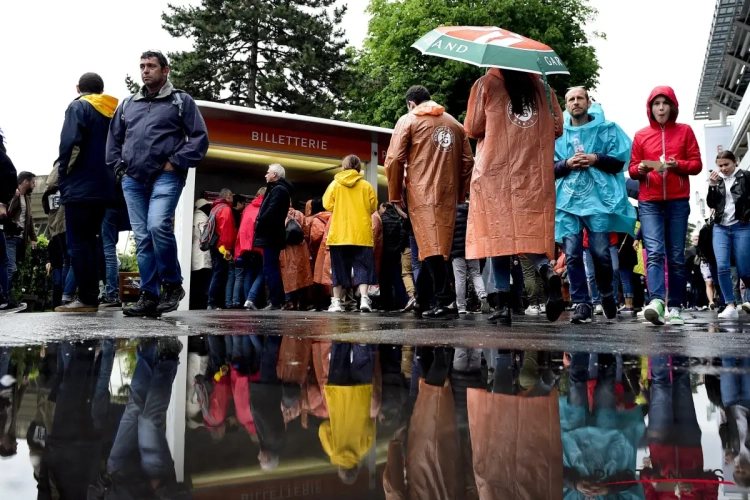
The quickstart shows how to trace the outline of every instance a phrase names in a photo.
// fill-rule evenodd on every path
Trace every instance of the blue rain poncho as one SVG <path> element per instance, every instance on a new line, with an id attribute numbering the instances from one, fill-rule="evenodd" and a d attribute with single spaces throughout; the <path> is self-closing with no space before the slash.
<path id="1" fill-rule="evenodd" d="M 625 167 L 616 175 L 606 173 L 594 167 L 573 171 L 565 177 L 556 180 L 556 213 L 555 240 L 561 243 L 566 236 L 578 234 L 586 227 L 593 232 L 617 232 L 633 234 L 636 218 L 635 210 L 628 200 L 624 173 Z M 571 127 L 570 116 L 568 112 L 564 112 L 564 128 L 563 135 L 555 141 L 555 162 L 566 159 L 575 155 L 577 149 L 589 154 L 597 153 L 607 155 L 623 162 L 627 165 L 630 159 L 631 141 L 618 125 L 605 119 L 603 109 L 597 102 L 589 108 L 589 115 L 594 119 L 582 127 Z"/>

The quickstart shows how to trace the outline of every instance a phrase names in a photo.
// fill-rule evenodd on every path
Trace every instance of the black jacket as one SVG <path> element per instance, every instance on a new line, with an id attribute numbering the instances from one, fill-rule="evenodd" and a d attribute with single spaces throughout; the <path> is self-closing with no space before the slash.
<path id="1" fill-rule="evenodd" d="M 294 189 L 292 184 L 284 178 L 280 179 L 267 185 L 267 191 L 257 216 L 254 237 L 254 246 L 260 248 L 285 249 L 286 231 L 286 219 L 290 206 L 292 193 Z"/>
<path id="2" fill-rule="evenodd" d="M 17 172 L 13 163 L 6 153 L 5 145 L 4 145 L 0 137 L 0 203 L 8 206 L 13 198 L 18 185 L 17 180 Z"/>
<path id="3" fill-rule="evenodd" d="M 73 101 L 66 111 L 59 146 L 59 156 L 55 164 L 58 169 L 60 196 L 60 204 L 82 203 L 112 204 L 115 194 L 114 170 L 107 166 L 105 158 L 108 134 L 111 118 L 96 109 L 91 103 L 80 98 Z"/>
<path id="4" fill-rule="evenodd" d="M 737 168 L 736 173 L 736 179 L 731 189 L 731 193 L 735 203 L 735 217 L 738 221 L 745 222 L 750 222 L 750 172 Z M 723 180 L 716 186 L 710 186 L 707 197 L 707 203 L 709 207 L 715 209 L 714 221 L 720 225 L 723 221 L 727 192 Z"/>
<path id="5" fill-rule="evenodd" d="M 396 209 L 391 206 L 387 206 L 385 211 L 381 215 L 383 230 L 383 248 L 384 252 L 401 253 L 408 245 L 408 235 L 405 243 L 404 238 L 403 223 L 404 219 L 399 214 Z"/>
<path id="6" fill-rule="evenodd" d="M 456 215 L 456 219 L 454 229 L 453 243 L 450 258 L 465 258 L 465 248 L 469 205 L 469 203 L 462 203 L 457 206 Z"/>

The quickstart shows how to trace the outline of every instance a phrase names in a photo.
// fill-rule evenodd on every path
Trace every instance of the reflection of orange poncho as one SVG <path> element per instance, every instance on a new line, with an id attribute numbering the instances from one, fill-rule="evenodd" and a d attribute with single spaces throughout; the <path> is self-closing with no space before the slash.
<path id="1" fill-rule="evenodd" d="M 313 278 L 310 261 L 310 254 L 307 244 L 305 242 L 294 246 L 287 245 L 280 255 L 280 267 L 285 294 L 313 285 Z M 301 212 L 295 210 L 290 207 L 287 218 L 287 223 L 292 217 L 303 227 L 304 221 L 304 217 Z"/>

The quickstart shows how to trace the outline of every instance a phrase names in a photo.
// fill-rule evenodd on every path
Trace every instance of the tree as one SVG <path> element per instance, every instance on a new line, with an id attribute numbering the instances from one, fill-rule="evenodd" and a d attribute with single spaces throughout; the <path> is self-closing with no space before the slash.
<path id="1" fill-rule="evenodd" d="M 447 110 L 458 118 L 463 120 L 471 87 L 476 79 L 483 75 L 485 70 L 465 63 L 424 55 L 410 46 L 422 36 L 440 25 L 496 26 L 507 29 L 551 46 L 566 64 L 572 75 L 550 75 L 549 80 L 551 87 L 563 90 L 576 84 L 592 88 L 597 85 L 599 67 L 598 60 L 585 32 L 585 25 L 594 20 L 598 12 L 588 5 L 588 0 L 408 0 L 395 2 L 388 0 L 371 0 L 368 9 L 371 19 L 363 50 L 356 54 L 354 84 L 347 92 L 349 111 L 345 118 L 353 121 L 391 128 L 406 109 L 404 95 L 409 86 L 416 84 L 425 85 L 437 101 L 446 106 Z M 594 36 L 605 37 L 595 32 Z"/>
<path id="2" fill-rule="evenodd" d="M 341 22 L 347 8 L 332 8 L 337 0 L 202 0 L 201 5 L 184 7 L 169 5 L 169 11 L 162 14 L 163 26 L 173 37 L 189 37 L 193 42 L 193 51 L 169 53 L 174 84 L 197 98 L 256 108 L 261 108 L 330 118 L 335 115 L 348 80 L 349 58 Z"/>
<path id="3" fill-rule="evenodd" d="M 136 82 L 130 75 L 127 75 L 125 79 L 125 84 L 131 94 L 136 94 L 140 91 L 141 85 Z"/>

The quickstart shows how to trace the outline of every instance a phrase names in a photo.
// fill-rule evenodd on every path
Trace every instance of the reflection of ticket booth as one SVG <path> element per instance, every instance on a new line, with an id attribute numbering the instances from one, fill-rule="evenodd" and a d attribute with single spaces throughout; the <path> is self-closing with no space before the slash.
<path id="1" fill-rule="evenodd" d="M 382 168 L 392 132 L 387 129 L 331 120 L 259 110 L 210 102 L 199 101 L 198 105 L 208 127 L 210 146 L 207 156 L 197 169 L 191 169 L 176 213 L 175 230 L 178 243 L 178 253 L 187 294 L 179 309 L 187 311 L 189 302 L 193 206 L 195 200 L 205 191 L 218 191 L 226 187 L 237 193 L 253 194 L 265 184 L 264 176 L 269 164 L 278 163 L 285 167 L 287 179 L 295 185 L 293 200 L 295 207 L 311 198 L 320 198 L 338 170 L 342 157 L 355 153 L 365 165 L 364 176 L 378 191 L 380 201 L 387 201 L 386 179 Z"/>

